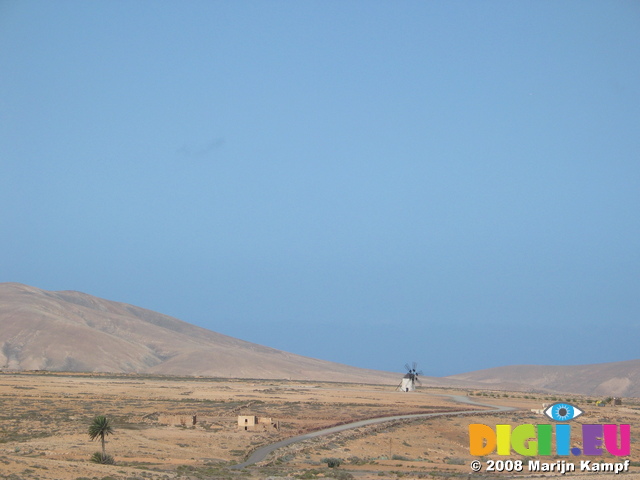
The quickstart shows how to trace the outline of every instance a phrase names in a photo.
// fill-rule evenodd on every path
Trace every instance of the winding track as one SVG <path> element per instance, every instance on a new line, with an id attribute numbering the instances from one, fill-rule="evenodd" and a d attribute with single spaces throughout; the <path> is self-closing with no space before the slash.
<path id="1" fill-rule="evenodd" d="M 314 438 L 364 426 L 398 420 L 413 419 L 441 416 L 451 416 L 469 413 L 491 413 L 515 410 L 513 407 L 500 406 L 475 402 L 467 397 L 459 395 L 442 395 L 460 403 L 478 406 L 490 407 L 490 410 L 464 410 L 448 412 L 418 414 L 400 415 L 368 419 L 324 429 L 293 437 L 271 444 L 261 447 L 252 452 L 248 459 L 242 463 L 229 467 L 233 469 L 240 469 L 252 465 L 265 459 L 269 454 L 278 449 L 291 444 Z"/>

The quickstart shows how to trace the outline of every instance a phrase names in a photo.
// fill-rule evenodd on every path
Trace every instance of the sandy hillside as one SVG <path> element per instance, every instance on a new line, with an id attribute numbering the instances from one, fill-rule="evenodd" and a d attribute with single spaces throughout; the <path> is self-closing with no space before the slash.
<path id="1" fill-rule="evenodd" d="M 350 381 L 393 384 L 399 381 L 399 374 L 362 369 L 293 354 L 237 339 L 204 329 L 165 315 L 131 305 L 105 300 L 75 291 L 51 292 L 20 284 L 6 283 L 0 285 L 0 368 L 8 370 L 27 370 L 152 373 L 178 375 L 198 375 L 241 378 L 275 378 Z"/>
<path id="2" fill-rule="evenodd" d="M 16 283 L 0 283 L 0 370 L 18 371 L 33 370 L 84 372 L 145 373 L 235 378 L 316 380 L 398 385 L 403 372 L 394 373 L 368 370 L 293 354 L 223 335 L 156 312 L 131 305 L 107 300 L 76 291 L 48 291 Z M 437 387 L 482 388 L 546 392 L 567 392 L 609 396 L 640 396 L 640 360 L 605 364 L 557 367 L 535 365 L 503 367 L 440 378 L 422 377 L 423 385 Z"/>
<path id="3" fill-rule="evenodd" d="M 576 393 L 616 397 L 640 397 L 640 360 L 587 365 L 567 366 L 552 366 L 530 365 L 507 366 L 471 372 L 446 378 L 471 382 L 478 382 L 488 388 L 492 387 L 497 388 L 508 383 L 510 389 L 519 390 L 539 390 Z"/>

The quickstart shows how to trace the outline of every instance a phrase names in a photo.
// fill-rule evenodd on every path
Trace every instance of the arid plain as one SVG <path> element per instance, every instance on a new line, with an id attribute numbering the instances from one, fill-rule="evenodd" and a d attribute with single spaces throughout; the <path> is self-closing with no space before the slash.
<path id="1" fill-rule="evenodd" d="M 245 380 L 141 375 L 26 372 L 4 372 L 0 374 L 0 478 L 40 480 L 218 478 L 336 478 L 340 479 L 407 478 L 451 478 L 532 477 L 528 472 L 495 474 L 470 472 L 468 425 L 472 423 L 498 424 L 546 423 L 545 418 L 530 411 L 555 400 L 569 401 L 586 410 L 576 423 L 631 423 L 631 469 L 623 478 L 640 478 L 640 399 L 624 399 L 622 406 L 595 407 L 595 397 L 481 390 L 448 390 L 424 386 L 410 393 L 395 392 L 393 386 L 320 382 Z M 477 414 L 391 422 L 359 428 L 282 447 L 260 464 L 236 470 L 229 467 L 242 461 L 256 448 L 307 432 L 362 419 L 400 414 L 456 411 L 478 409 Z M 106 451 L 115 457 L 116 465 L 100 465 L 89 462 L 92 453 L 100 450 L 100 442 L 90 442 L 87 429 L 95 415 L 105 415 L 112 420 L 115 432 L 107 437 Z M 280 423 L 280 430 L 273 428 L 252 432 L 237 429 L 237 415 L 267 416 Z M 514 411 L 483 415 L 482 408 L 455 403 L 444 394 L 466 395 L 480 402 L 516 407 Z M 619 478 L 619 474 L 567 473 L 580 478 Z M 327 458 L 340 459 L 341 466 L 328 468 Z M 597 460 L 612 462 L 620 460 L 606 455 Z M 528 459 L 514 455 L 511 459 Z"/>

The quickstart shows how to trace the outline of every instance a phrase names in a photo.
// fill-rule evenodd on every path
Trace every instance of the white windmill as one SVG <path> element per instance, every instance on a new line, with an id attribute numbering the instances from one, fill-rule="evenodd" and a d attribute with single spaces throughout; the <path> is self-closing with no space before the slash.
<path id="1" fill-rule="evenodd" d="M 397 390 L 401 391 L 406 392 L 414 391 L 416 383 L 420 384 L 418 376 L 423 374 L 423 372 L 417 370 L 417 363 L 413 361 L 412 367 L 408 364 L 404 364 L 407 372 L 402 379 L 401 383 L 398 385 Z"/>

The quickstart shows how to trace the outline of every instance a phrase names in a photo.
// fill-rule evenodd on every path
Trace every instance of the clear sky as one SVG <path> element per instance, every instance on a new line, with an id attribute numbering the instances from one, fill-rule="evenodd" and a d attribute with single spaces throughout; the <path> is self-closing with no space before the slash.
<path id="1" fill-rule="evenodd" d="M 368 368 L 402 372 L 406 362 L 416 361 L 426 375 L 444 375 L 511 364 L 586 364 L 638 358 L 640 327 L 640 3 L 636 1 L 161 1 L 0 1 L 0 281 L 24 283 L 48 290 L 75 290 L 152 309 L 225 334 L 296 353 Z"/>

